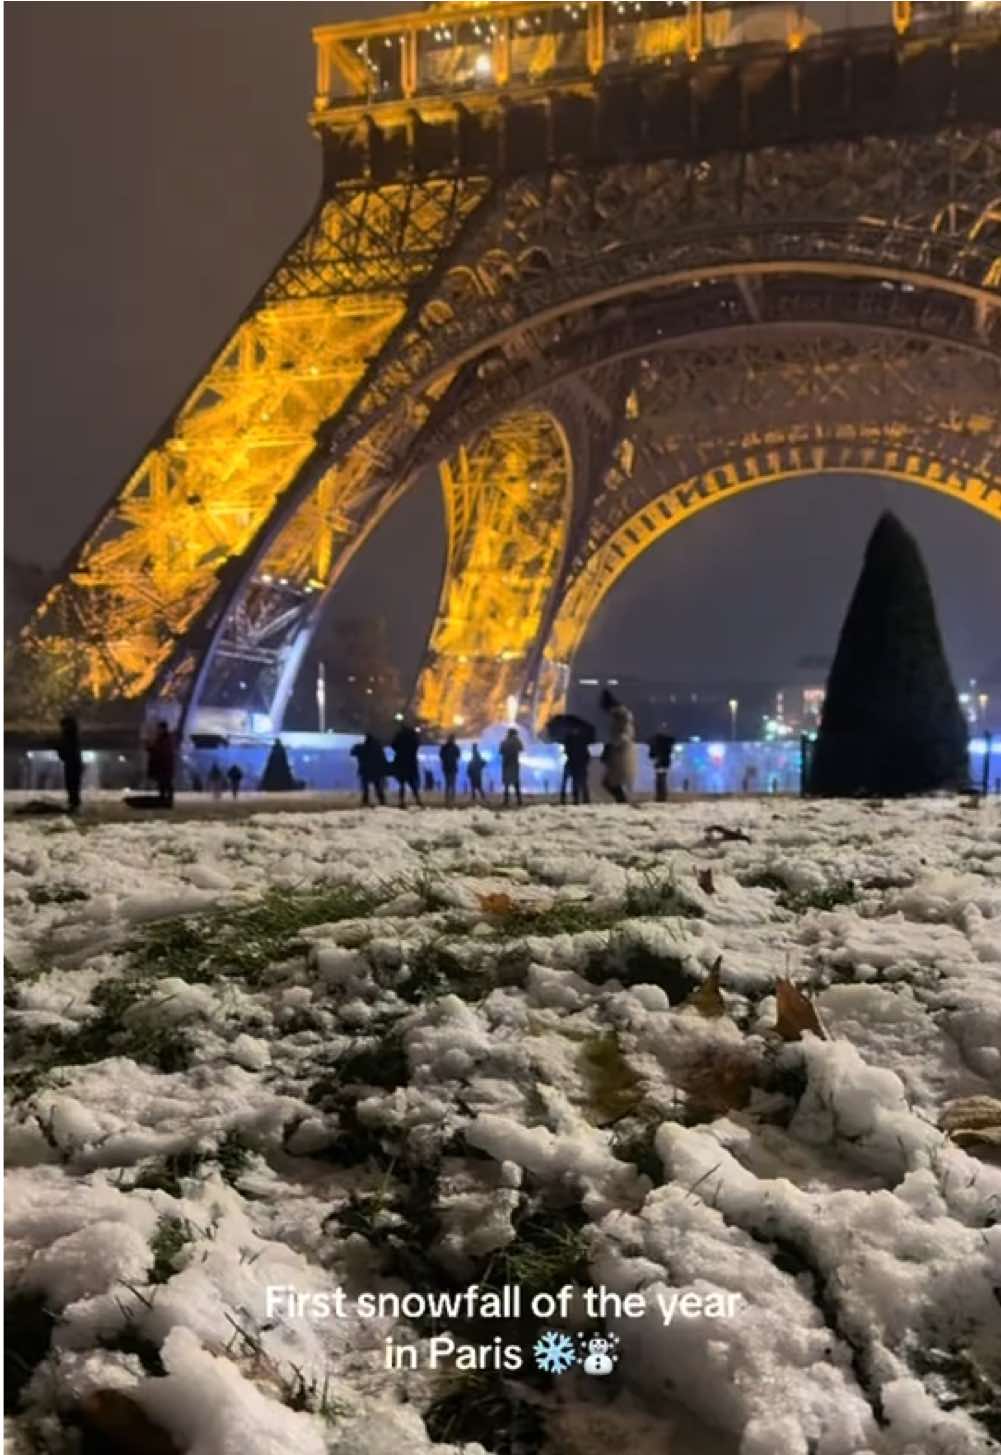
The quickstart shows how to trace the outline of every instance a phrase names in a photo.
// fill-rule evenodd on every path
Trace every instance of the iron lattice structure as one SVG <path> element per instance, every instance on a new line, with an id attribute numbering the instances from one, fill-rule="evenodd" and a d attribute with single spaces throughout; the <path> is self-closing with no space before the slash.
<path id="1" fill-rule="evenodd" d="M 1001 17 L 1001 5 L 886 5 L 884 26 L 822 34 L 797 5 L 512 4 L 445 6 L 371 25 L 317 30 L 318 92 L 311 121 L 323 146 L 324 180 L 318 208 L 228 340 L 102 514 L 29 628 L 39 654 L 83 640 L 91 690 L 97 698 L 150 699 L 191 723 L 211 709 L 257 709 L 278 729 L 306 646 L 351 557 L 425 469 L 439 470 L 448 530 L 446 574 L 413 704 L 427 721 L 475 731 L 510 714 L 537 723 L 563 702 L 571 659 L 606 591 L 650 543 L 691 516 L 739 491 L 812 471 L 881 472 L 937 489 L 1001 522 Z"/>

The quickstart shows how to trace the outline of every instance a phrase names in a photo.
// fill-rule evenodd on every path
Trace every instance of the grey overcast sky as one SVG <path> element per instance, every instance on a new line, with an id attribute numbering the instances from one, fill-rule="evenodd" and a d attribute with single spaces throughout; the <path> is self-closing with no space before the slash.
<path id="1" fill-rule="evenodd" d="M 306 217 L 319 185 L 319 154 L 305 121 L 314 83 L 310 26 L 410 8 L 395 4 L 277 3 L 28 3 L 5 7 L 7 160 L 7 552 L 52 567 L 68 552 L 197 375 Z M 804 654 L 830 654 L 868 532 L 881 509 L 892 507 L 917 535 L 929 563 L 954 672 L 959 679 L 1001 669 L 1001 536 L 983 515 L 931 492 L 882 480 L 826 477 L 749 492 L 663 538 L 612 591 L 581 651 L 580 669 L 699 681 L 781 679 Z M 404 669 L 417 650 L 441 575 L 441 512 L 433 489 L 423 488 L 401 505 L 353 566 L 335 610 L 388 613 Z M 415 565 L 414 539 L 426 542 Z"/>

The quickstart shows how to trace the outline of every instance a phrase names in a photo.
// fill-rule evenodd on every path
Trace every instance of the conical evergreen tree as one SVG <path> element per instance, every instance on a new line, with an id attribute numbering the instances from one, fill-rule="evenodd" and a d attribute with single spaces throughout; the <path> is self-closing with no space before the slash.
<path id="1" fill-rule="evenodd" d="M 285 747 L 279 739 L 275 739 L 269 754 L 260 785 L 260 790 L 280 792 L 293 790 L 297 786 L 291 772 Z"/>
<path id="2" fill-rule="evenodd" d="M 892 513 L 882 514 L 868 542 L 863 566 L 842 630 L 829 678 L 819 734 L 814 749 L 809 778 L 809 791 L 820 794 L 893 796 L 966 786 L 969 780 L 967 731 L 944 652 L 927 571 L 915 540 Z"/>

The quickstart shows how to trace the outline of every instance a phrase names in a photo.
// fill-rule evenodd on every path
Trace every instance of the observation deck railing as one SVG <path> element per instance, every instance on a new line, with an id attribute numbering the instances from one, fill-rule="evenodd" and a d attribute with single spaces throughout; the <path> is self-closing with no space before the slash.
<path id="1" fill-rule="evenodd" d="M 909 42 L 947 28 L 964 37 L 985 23 L 1001 21 L 1001 0 L 969 0 L 965 3 L 934 3 L 930 0 L 865 0 L 861 3 L 777 4 L 663 0 L 500 0 L 469 0 L 366 23 L 346 23 L 315 28 L 317 79 L 312 122 L 319 125 L 350 124 L 352 115 L 375 108 L 445 98 L 471 106 L 492 104 L 502 93 L 566 86 L 621 74 L 720 59 L 728 50 L 750 46 L 799 52 L 855 31 L 884 30 Z"/>

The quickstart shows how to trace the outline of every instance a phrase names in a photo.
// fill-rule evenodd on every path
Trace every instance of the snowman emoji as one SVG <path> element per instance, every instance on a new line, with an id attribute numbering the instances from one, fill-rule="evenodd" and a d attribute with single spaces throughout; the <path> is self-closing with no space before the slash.
<path id="1" fill-rule="evenodd" d="M 614 1335 L 603 1337 L 595 1334 L 587 1343 L 587 1352 L 584 1362 L 584 1372 L 589 1375 L 606 1376 L 613 1372 L 618 1356 L 616 1346 L 619 1339 Z"/>

